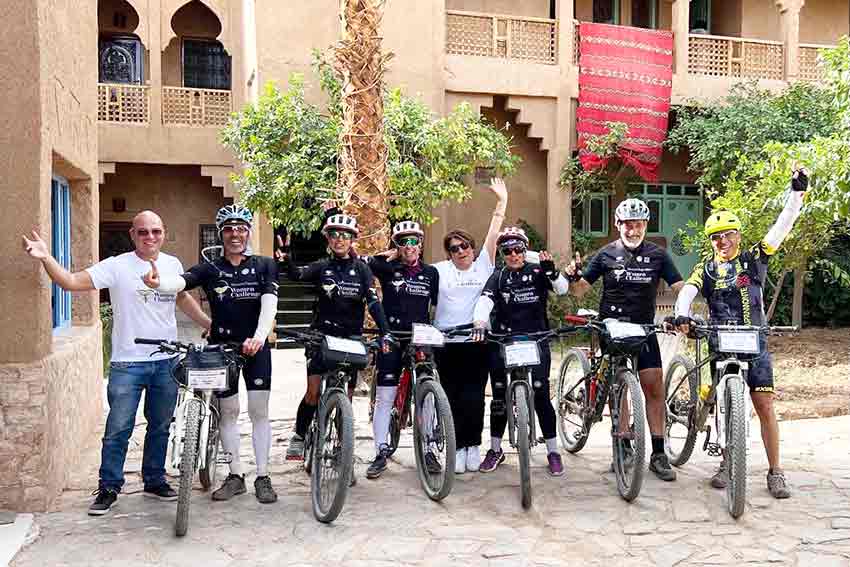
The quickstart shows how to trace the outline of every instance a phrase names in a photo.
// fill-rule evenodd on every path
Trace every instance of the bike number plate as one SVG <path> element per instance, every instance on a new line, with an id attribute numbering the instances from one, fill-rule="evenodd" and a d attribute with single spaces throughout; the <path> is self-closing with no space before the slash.
<path id="1" fill-rule="evenodd" d="M 618 321 L 616 320 L 606 320 L 605 323 L 606 328 L 612 339 L 622 339 L 636 337 L 642 337 L 646 336 L 646 331 L 641 325 L 632 323 Z"/>
<path id="2" fill-rule="evenodd" d="M 506 368 L 511 368 L 540 365 L 540 354 L 537 342 L 531 341 L 527 341 L 505 345 L 504 352 L 505 364 Z"/>
<path id="3" fill-rule="evenodd" d="M 718 350 L 721 352 L 730 353 L 759 354 L 760 350 L 759 345 L 759 337 L 757 331 L 718 331 Z"/>
<path id="4" fill-rule="evenodd" d="M 188 387 L 191 389 L 204 390 L 228 390 L 228 370 L 225 366 L 220 368 L 198 369 L 188 369 Z"/>
<path id="5" fill-rule="evenodd" d="M 432 325 L 414 323 L 413 325 L 412 344 L 419 346 L 443 346 L 445 342 L 445 337 L 442 332 Z"/>
<path id="6" fill-rule="evenodd" d="M 327 344 L 328 348 L 335 351 L 365 356 L 367 354 L 365 345 L 359 341 L 330 336 L 326 336 Z"/>

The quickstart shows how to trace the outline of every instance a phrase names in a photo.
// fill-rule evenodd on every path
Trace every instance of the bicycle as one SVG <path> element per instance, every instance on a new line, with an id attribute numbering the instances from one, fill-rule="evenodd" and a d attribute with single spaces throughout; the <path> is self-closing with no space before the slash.
<path id="1" fill-rule="evenodd" d="M 732 325 L 709 325 L 696 319 L 691 327 L 696 343 L 696 364 L 688 356 L 679 354 L 672 359 L 665 375 L 665 404 L 666 408 L 665 449 L 672 465 L 682 467 L 691 457 L 698 433 L 706 432 L 703 448 L 710 456 L 726 456 L 728 479 L 726 487 L 728 512 L 736 519 L 743 514 L 746 502 L 747 449 L 749 445 L 751 402 L 746 390 L 749 361 L 763 353 L 766 345 L 763 335 L 779 332 L 794 332 L 797 327 Z M 701 375 L 706 364 L 710 369 L 710 384 L 702 384 Z M 710 414 L 714 414 L 716 441 L 711 442 L 712 428 L 708 421 Z M 710 354 L 703 359 L 702 344 L 708 340 Z"/>
<path id="2" fill-rule="evenodd" d="M 530 467 L 530 457 L 531 449 L 538 444 L 535 415 L 531 367 L 541 364 L 540 343 L 563 334 L 575 332 L 576 327 L 563 327 L 558 329 L 527 333 L 507 334 L 487 333 L 487 340 L 500 345 L 502 359 L 510 383 L 505 393 L 510 445 L 517 450 L 520 470 L 521 504 L 524 509 L 528 509 L 532 503 Z"/>
<path id="3" fill-rule="evenodd" d="M 598 320 L 598 313 L 588 310 L 580 310 L 577 316 L 568 315 L 565 320 L 590 332 L 590 361 L 581 349 L 571 348 L 561 364 L 556 392 L 559 434 L 564 447 L 571 453 L 578 453 L 586 443 L 593 424 L 602 421 L 607 402 L 611 419 L 613 466 L 619 494 L 625 501 L 632 501 L 640 494 L 645 470 L 645 443 L 646 435 L 644 398 L 637 373 L 637 356 L 650 336 L 662 329 L 655 325 L 637 324 L 610 319 Z M 628 415 L 628 423 L 620 423 L 623 415 Z"/>
<path id="4" fill-rule="evenodd" d="M 353 411 L 347 392 L 348 384 L 356 379 L 358 371 L 367 367 L 369 350 L 379 348 L 378 342 L 365 343 L 361 340 L 344 338 L 327 335 L 317 330 L 301 331 L 281 329 L 278 333 L 287 336 L 323 358 L 324 364 L 335 367 L 321 376 L 318 407 L 305 436 L 303 453 L 305 470 L 311 477 L 311 499 L 314 518 L 323 523 L 330 523 L 336 519 L 344 506 L 353 469 L 354 445 L 354 430 Z"/>
<path id="5" fill-rule="evenodd" d="M 413 323 L 413 330 L 408 332 L 395 331 L 393 335 L 405 342 L 403 358 L 403 367 L 393 408 L 391 412 L 390 428 L 387 439 L 387 457 L 391 456 L 398 447 L 401 430 L 413 424 L 414 450 L 420 483 L 427 496 L 434 501 L 440 501 L 450 493 L 453 485 L 456 451 L 454 423 L 448 399 L 439 381 L 439 376 L 434 359 L 434 349 L 445 345 L 445 338 L 469 329 L 471 325 L 465 325 L 442 332 L 430 325 Z M 368 333 L 378 333 L 373 329 L 363 329 Z M 442 458 L 438 457 L 435 450 L 441 454 Z M 413 409 L 411 421 L 411 404 Z"/>
<path id="6" fill-rule="evenodd" d="M 215 481 L 220 437 L 218 404 L 214 392 L 228 390 L 236 385 L 244 359 L 241 353 L 241 345 L 234 343 L 203 345 L 158 339 L 135 338 L 135 343 L 157 346 L 158 352 L 181 355 L 181 359 L 175 367 L 172 375 L 178 384 L 178 397 L 169 439 L 172 467 L 180 471 L 175 533 L 179 537 L 185 536 L 188 528 L 192 483 L 197 470 L 204 490 L 209 490 Z"/>

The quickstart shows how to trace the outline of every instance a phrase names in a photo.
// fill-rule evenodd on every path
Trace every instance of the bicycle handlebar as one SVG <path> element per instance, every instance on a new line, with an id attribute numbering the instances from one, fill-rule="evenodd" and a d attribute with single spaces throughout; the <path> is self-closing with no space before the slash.
<path id="1" fill-rule="evenodd" d="M 198 345 L 191 343 L 162 339 L 134 338 L 135 344 L 158 346 L 160 351 L 173 353 L 186 352 L 199 349 L 208 352 L 220 351 L 225 352 L 233 352 L 237 354 L 241 354 L 242 343 L 228 342 L 204 345 Z"/>

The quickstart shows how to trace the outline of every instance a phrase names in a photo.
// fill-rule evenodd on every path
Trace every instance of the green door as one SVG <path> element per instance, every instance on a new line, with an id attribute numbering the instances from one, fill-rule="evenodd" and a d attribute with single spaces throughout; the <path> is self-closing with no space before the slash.
<path id="1" fill-rule="evenodd" d="M 689 223 L 693 221 L 700 225 L 702 224 L 702 204 L 701 197 L 693 197 L 687 196 L 677 197 L 665 195 L 663 201 L 664 212 L 662 216 L 662 233 L 666 237 L 670 253 L 676 266 L 683 278 L 688 278 L 699 259 L 698 251 L 687 251 L 682 242 L 679 229 L 686 230 Z"/>

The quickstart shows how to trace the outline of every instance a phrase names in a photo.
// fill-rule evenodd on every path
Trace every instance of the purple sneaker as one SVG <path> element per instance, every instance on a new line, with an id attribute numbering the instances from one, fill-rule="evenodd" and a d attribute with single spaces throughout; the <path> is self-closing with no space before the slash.
<path id="1" fill-rule="evenodd" d="M 481 464 L 478 472 L 493 472 L 499 465 L 505 461 L 505 457 L 504 452 L 500 450 L 498 453 L 491 449 L 487 451 L 485 458 Z"/>
<path id="2" fill-rule="evenodd" d="M 548 472 L 550 476 L 562 476 L 564 472 L 561 455 L 557 452 L 552 452 L 547 455 L 548 465 Z"/>

